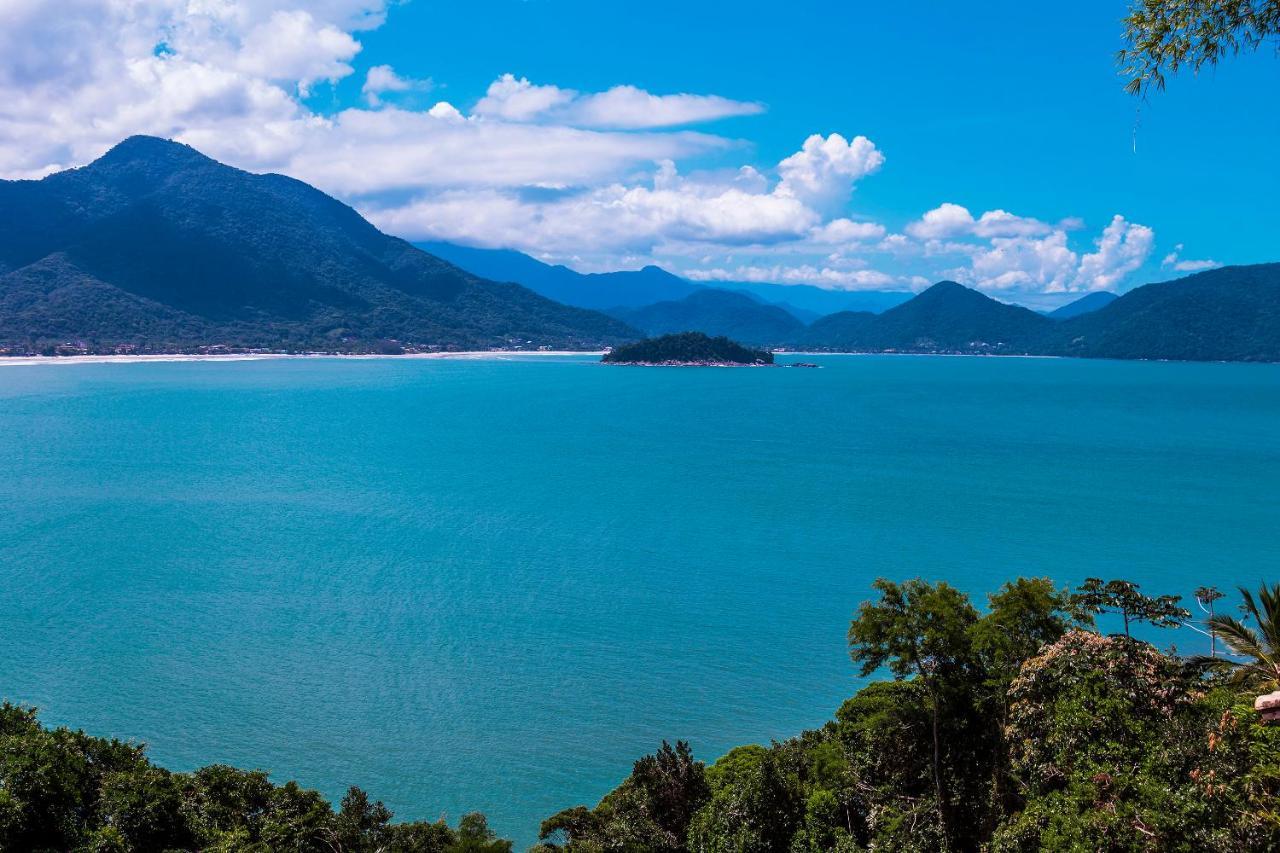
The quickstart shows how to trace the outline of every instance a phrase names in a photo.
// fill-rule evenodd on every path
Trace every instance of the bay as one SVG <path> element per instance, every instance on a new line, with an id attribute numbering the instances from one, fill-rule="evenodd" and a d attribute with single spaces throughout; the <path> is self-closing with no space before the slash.
<path id="1" fill-rule="evenodd" d="M 531 844 L 540 819 L 575 803 L 593 804 L 663 739 L 687 738 L 707 761 L 735 745 L 786 737 L 822 723 L 859 685 L 843 644 L 848 621 L 875 577 L 946 579 L 980 597 L 1017 574 L 1075 583 L 1089 575 L 1132 578 L 1153 594 L 1275 580 L 1280 557 L 1280 366 L 893 356 L 804 357 L 823 369 L 652 369 L 600 366 L 590 357 L 526 357 L 475 360 L 331 359 L 0 367 L 0 697 L 40 706 L 44 721 L 148 743 L 153 761 L 182 771 L 213 761 L 266 769 L 337 797 L 357 783 L 408 820 L 484 810 L 500 833 Z M 1196 652 L 1202 640 L 1186 631 L 1160 638 Z"/>

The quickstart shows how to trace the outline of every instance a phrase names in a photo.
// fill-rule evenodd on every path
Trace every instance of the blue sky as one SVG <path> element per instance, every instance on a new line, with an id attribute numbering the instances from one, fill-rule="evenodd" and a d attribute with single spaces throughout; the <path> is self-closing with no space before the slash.
<path id="1" fill-rule="evenodd" d="M 417 0 L 386 6 L 379 0 L 236 0 L 211 25 L 174 0 L 135 4 L 151 14 L 114 17 L 93 0 L 72 0 L 84 9 L 84 30 L 26 18 L 3 22 L 15 43 L 45 34 L 104 57 L 95 72 L 99 90 L 138 80 L 141 61 L 95 39 L 169 45 L 131 99 L 109 115 L 80 117 L 101 132 L 44 130 L 45 155 L 31 153 L 36 132 L 0 118 L 0 170 L 13 177 L 33 176 L 87 159 L 125 130 L 174 136 L 241 166 L 294 173 L 353 203 L 387 231 L 516 248 L 587 270 L 660 263 L 694 277 L 766 277 L 838 287 L 915 288 L 946 274 L 1011 300 L 1052 304 L 1091 289 L 1123 289 L 1209 264 L 1277 261 L 1280 179 L 1274 155 L 1280 135 L 1280 60 L 1271 52 L 1235 59 L 1200 77 L 1183 76 L 1144 103 L 1125 94 L 1114 64 L 1125 2 L 1083 2 L 1061 15 L 1027 3 L 954 4 L 584 2 L 580 0 Z M 18 56 L 0 83 L 78 100 L 69 69 Z M 514 100 L 482 100 L 504 73 L 511 93 L 554 106 L 513 113 Z M 816 133 L 826 145 L 793 162 L 792 178 L 779 166 Z M 619 86 L 631 87 L 624 119 L 617 100 L 591 100 Z M 691 122 L 645 117 L 646 102 L 663 115 L 687 107 Z M 645 94 L 713 96 L 715 100 L 644 102 Z"/>

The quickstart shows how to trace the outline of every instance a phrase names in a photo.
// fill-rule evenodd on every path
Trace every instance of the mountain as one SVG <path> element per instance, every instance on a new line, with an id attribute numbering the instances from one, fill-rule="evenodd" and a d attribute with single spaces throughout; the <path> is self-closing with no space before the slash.
<path id="1" fill-rule="evenodd" d="M 1049 317 L 1056 320 L 1064 320 L 1090 313 L 1102 309 L 1118 298 L 1117 294 L 1105 291 L 1097 291 L 1086 295 L 1045 314 Z"/>
<path id="2" fill-rule="evenodd" d="M 999 302 L 955 282 L 945 281 L 934 285 L 908 301 L 879 315 L 838 315 L 813 324 L 805 341 L 812 347 L 866 351 L 1019 353 L 1040 352 L 1054 340 L 1055 322 L 1027 309 Z"/>
<path id="3" fill-rule="evenodd" d="M 877 318 L 876 314 L 866 311 L 842 311 L 821 318 L 812 323 L 805 331 L 799 341 L 801 348 L 837 351 L 859 351 L 867 348 Z"/>
<path id="4" fill-rule="evenodd" d="M 530 344 L 574 348 L 596 347 L 637 337 L 620 321 L 594 312 L 563 306 L 516 285 L 489 282 L 377 230 L 351 208 L 299 181 L 275 174 L 251 174 L 219 163 L 184 145 L 151 137 L 131 137 L 89 165 L 32 181 L 0 181 L 0 347 L 45 351 L 60 343 L 77 340 L 93 352 L 125 347 L 145 351 L 174 351 L 217 345 L 293 350 L 366 350 L 409 346 L 463 348 Z"/>
<path id="5" fill-rule="evenodd" d="M 1280 262 L 1247 266 L 1224 267 L 1168 282 L 1150 284 L 1131 290 L 1104 308 L 1060 323 L 1064 337 L 1063 354 L 1091 357 L 1187 360 L 1280 361 Z"/>
<path id="6" fill-rule="evenodd" d="M 638 309 L 619 309 L 609 313 L 650 336 L 697 330 L 712 336 L 723 336 L 759 346 L 774 346 L 787 345 L 797 340 L 804 331 L 805 324 L 780 306 L 764 303 L 744 294 L 712 289 L 695 291 L 681 300 L 661 302 Z"/>
<path id="7" fill-rule="evenodd" d="M 914 295 L 908 291 L 873 291 L 829 289 L 808 285 L 786 285 L 767 283 L 726 281 L 715 283 L 718 288 L 744 292 L 797 311 L 797 316 L 803 320 L 834 313 L 847 311 L 880 313 L 910 300 Z"/>
<path id="8" fill-rule="evenodd" d="M 637 308 L 660 302 L 679 300 L 703 287 L 686 280 L 653 265 L 638 271 L 582 274 L 562 265 L 550 265 L 515 250 L 474 248 L 446 242 L 417 242 L 417 246 L 474 274 L 497 281 L 515 282 L 557 301 L 592 309 Z M 745 293 L 760 301 L 781 306 L 805 323 L 834 312 L 847 310 L 881 312 L 912 298 L 911 292 L 830 290 L 809 285 L 786 285 L 758 282 L 718 281 L 705 286 Z"/>
<path id="9" fill-rule="evenodd" d="M 445 242 L 418 242 L 417 246 L 474 274 L 497 281 L 517 283 L 543 296 L 568 305 L 599 310 L 622 307 L 634 308 L 662 301 L 680 299 L 701 288 L 656 266 L 647 266 L 640 270 L 590 274 L 579 273 L 562 265 L 549 265 L 515 250 L 473 248 Z"/>

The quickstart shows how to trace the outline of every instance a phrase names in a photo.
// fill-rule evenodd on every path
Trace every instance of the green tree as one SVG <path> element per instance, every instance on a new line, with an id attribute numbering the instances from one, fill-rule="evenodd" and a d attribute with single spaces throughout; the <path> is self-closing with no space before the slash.
<path id="1" fill-rule="evenodd" d="M 1280 689 L 1280 584 L 1270 586 L 1264 585 L 1259 589 L 1257 599 L 1248 589 L 1240 588 L 1243 601 L 1242 608 L 1246 619 L 1252 619 L 1257 628 L 1251 628 L 1239 619 L 1223 614 L 1212 616 L 1209 621 L 1210 628 L 1220 636 L 1233 654 L 1247 659 L 1243 661 L 1222 660 L 1222 663 L 1237 670 L 1239 678 L 1254 686 L 1265 689 Z"/>
<path id="2" fill-rule="evenodd" d="M 761 753 L 758 761 L 729 784 L 723 784 L 717 788 L 704 808 L 700 809 L 690 827 L 688 849 L 706 853 L 767 853 L 788 849 L 804 815 L 804 793 L 794 768 L 788 766 L 787 752 L 774 748 Z"/>
<path id="3" fill-rule="evenodd" d="M 1201 609 L 1209 615 L 1208 632 L 1211 643 L 1210 658 L 1216 658 L 1216 646 L 1217 634 L 1212 624 L 1212 619 L 1215 614 L 1215 602 L 1225 596 L 1216 586 L 1203 586 L 1195 589 L 1194 596 Z"/>
<path id="4" fill-rule="evenodd" d="M 1039 654 L 1047 646 L 1059 640 L 1072 626 L 1071 597 L 1066 589 L 1057 590 L 1049 578 L 1019 578 L 1006 584 L 988 598 L 988 611 L 972 628 L 973 645 L 986 673 L 985 705 L 990 711 L 994 731 L 989 734 L 995 755 L 992 764 L 991 800 L 993 820 L 1015 807 L 1013 786 L 1008 783 L 1009 759 L 1007 742 L 1002 733 L 1009 716 L 1008 687 L 1019 674 L 1024 663 Z"/>
<path id="5" fill-rule="evenodd" d="M 487 819 L 482 813 L 474 812 L 465 815 L 461 818 L 456 834 L 456 841 L 446 849 L 446 853 L 510 853 L 513 847 L 512 842 L 499 839 L 487 823 Z"/>
<path id="6" fill-rule="evenodd" d="M 1026 804 L 1009 816 L 995 834 L 993 851 L 1083 850 L 1116 851 L 1215 849 L 1188 844 L 1183 837 L 1195 824 L 1202 797 L 1192 796 L 1184 746 L 1204 744 L 1203 719 L 1187 713 L 1192 709 L 1191 683 L 1184 679 L 1182 663 L 1144 643 L 1074 630 L 1025 664 L 1009 690 L 1011 709 L 1007 732 L 1012 758 L 1012 773 Z"/>
<path id="7" fill-rule="evenodd" d="M 194 849 L 197 842 L 185 816 L 185 787 L 183 778 L 160 768 L 145 766 L 128 771 L 111 773 L 103 779 L 101 797 L 102 822 L 111 826 L 122 835 L 131 850 Z"/>
<path id="8" fill-rule="evenodd" d="M 672 847 L 676 849 L 683 847 L 693 815 L 710 797 L 710 789 L 706 779 L 704 765 L 694 760 L 689 743 L 678 740 L 674 749 L 665 741 L 655 754 L 643 757 L 634 764 L 632 779 L 644 795 L 648 813 L 654 822 L 667 837 Z"/>
<path id="9" fill-rule="evenodd" d="M 1072 598 L 1072 607 L 1082 619 L 1095 615 L 1114 613 L 1122 616 L 1126 638 L 1131 638 L 1131 622 L 1145 622 L 1159 628 L 1177 627 L 1190 617 L 1190 612 L 1179 606 L 1180 596 L 1167 595 L 1155 597 L 1146 596 L 1140 592 L 1138 584 L 1127 580 L 1113 580 L 1105 582 L 1097 578 L 1087 578 Z"/>
<path id="10" fill-rule="evenodd" d="M 341 801 L 340 810 L 333 822 L 331 846 L 342 853 L 363 853 L 383 850 L 387 845 L 391 836 L 389 825 L 393 813 L 380 801 L 371 803 L 366 792 L 353 785 Z"/>
<path id="11" fill-rule="evenodd" d="M 932 750 L 932 771 L 936 808 L 945 848 L 952 833 L 949 818 L 949 797 L 942 770 L 941 720 L 944 703 L 955 684 L 971 680 L 976 663 L 969 632 L 979 617 L 966 595 L 942 581 L 934 586 L 918 578 L 899 584 L 880 578 L 873 585 L 880 594 L 879 602 L 864 602 L 849 629 L 848 638 L 851 657 L 860 667 L 860 674 L 865 677 L 886 665 L 897 680 L 913 676 L 923 685 L 929 698 Z"/>
<path id="12" fill-rule="evenodd" d="M 1125 89 L 1133 94 L 1144 94 L 1154 88 L 1165 89 L 1166 74 L 1174 74 L 1187 67 L 1195 74 L 1206 66 L 1214 66 L 1226 55 L 1255 50 L 1267 41 L 1280 36 L 1280 0 L 1136 0 L 1124 20 L 1124 40 L 1126 44 L 1117 57 L 1123 72 L 1129 79 Z"/>

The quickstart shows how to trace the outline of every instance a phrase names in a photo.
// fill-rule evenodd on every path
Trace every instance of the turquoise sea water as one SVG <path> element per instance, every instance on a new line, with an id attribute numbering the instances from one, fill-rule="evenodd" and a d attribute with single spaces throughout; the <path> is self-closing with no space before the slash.
<path id="1" fill-rule="evenodd" d="M 858 685 L 843 646 L 849 617 L 876 576 L 945 578 L 979 595 L 1018 573 L 1075 582 L 1090 574 L 1135 578 L 1149 591 L 1186 593 L 1204 582 L 1226 587 L 1280 576 L 1280 366 L 913 357 L 821 357 L 822 370 L 637 369 L 600 366 L 588 358 L 439 361 L 382 359 L 0 367 L 0 696 L 41 706 L 45 721 L 147 742 L 154 760 L 178 770 L 216 761 L 267 769 L 338 797 L 346 784 L 360 784 L 406 819 L 486 811 L 498 831 L 531 843 L 540 819 L 570 804 L 593 803 L 663 739 L 686 738 L 706 760 L 737 744 L 785 737 L 823 722 Z"/>

